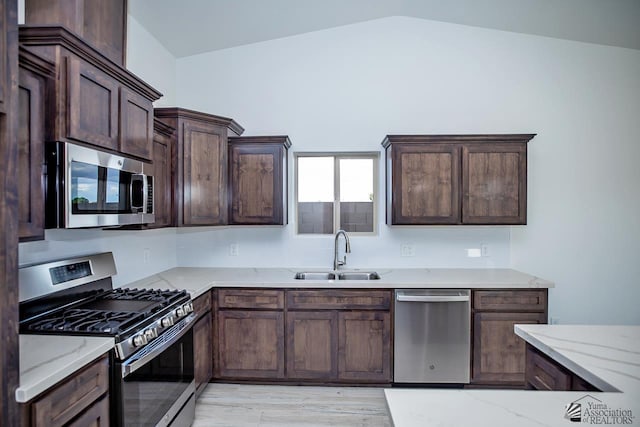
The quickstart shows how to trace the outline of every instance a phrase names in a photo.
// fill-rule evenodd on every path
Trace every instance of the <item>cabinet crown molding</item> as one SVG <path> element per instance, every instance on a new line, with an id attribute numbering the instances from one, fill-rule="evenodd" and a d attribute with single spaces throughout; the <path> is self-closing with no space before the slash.
<path id="1" fill-rule="evenodd" d="M 162 108 L 155 108 L 154 111 L 155 116 L 161 119 L 164 118 L 175 118 L 175 117 L 201 121 L 211 124 L 211 123 L 227 127 L 230 130 L 237 135 L 241 135 L 244 131 L 243 127 L 237 123 L 234 119 L 215 115 L 178 107 L 164 107 Z"/>
<path id="2" fill-rule="evenodd" d="M 381 143 L 384 148 L 387 148 L 394 143 L 449 143 L 453 142 L 462 143 L 482 143 L 486 142 L 497 143 L 525 143 L 532 139 L 537 134 L 458 134 L 454 135 L 446 134 L 438 135 L 387 135 Z"/>
<path id="3" fill-rule="evenodd" d="M 26 46 L 34 45 L 37 46 L 44 46 L 46 45 L 63 47 L 80 58 L 116 80 L 122 84 L 133 89 L 151 101 L 160 99 L 164 95 L 123 67 L 114 62 L 99 51 L 74 34 L 64 27 L 58 26 L 26 26 L 24 25 L 19 27 L 19 38 L 21 45 Z"/>
<path id="4" fill-rule="evenodd" d="M 27 69 L 38 74 L 52 78 L 55 77 L 55 72 L 56 68 L 54 63 L 34 53 L 23 46 L 19 46 L 19 63 L 21 68 Z"/>
<path id="5" fill-rule="evenodd" d="M 287 149 L 291 147 L 291 141 L 287 135 L 276 135 L 272 136 L 252 136 L 230 137 L 228 139 L 229 144 L 236 143 L 240 143 L 245 144 L 249 143 L 264 144 L 281 144 Z"/>
<path id="6" fill-rule="evenodd" d="M 173 136 L 176 129 L 165 122 L 157 118 L 154 118 L 154 131 L 162 134 L 168 137 L 172 137 Z"/>

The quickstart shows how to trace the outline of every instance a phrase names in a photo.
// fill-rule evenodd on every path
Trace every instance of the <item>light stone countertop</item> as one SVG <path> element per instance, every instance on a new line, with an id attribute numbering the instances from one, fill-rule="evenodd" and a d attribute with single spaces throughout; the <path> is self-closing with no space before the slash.
<path id="1" fill-rule="evenodd" d="M 295 280 L 294 275 L 301 271 L 331 271 L 326 269 L 284 268 L 220 268 L 176 267 L 128 284 L 123 287 L 138 288 L 172 289 L 187 290 L 194 299 L 214 287 L 317 288 L 383 289 L 388 288 L 472 288 L 476 289 L 523 288 L 550 288 L 555 286 L 552 282 L 511 269 L 359 269 L 347 269 L 343 271 L 376 271 L 382 277 L 378 280 L 332 280 L 328 281 L 314 280 Z"/>
<path id="2" fill-rule="evenodd" d="M 568 426 L 573 424 L 565 417 L 565 405 L 577 401 L 582 405 L 583 424 L 617 425 L 610 419 L 584 418 L 585 410 L 595 405 L 606 405 L 607 410 L 624 410 L 629 418 L 617 420 L 617 424 L 640 425 L 640 326 L 552 325 L 516 325 L 515 330 L 518 335 L 569 369 L 607 392 L 559 392 L 516 390 L 493 390 L 385 389 L 385 396 L 395 427 L 450 426 L 472 425 L 477 426 Z"/>
<path id="3" fill-rule="evenodd" d="M 91 337 L 48 335 L 19 335 L 20 352 L 20 369 L 19 382 L 20 386 L 16 389 L 15 396 L 17 402 L 27 402 L 107 352 L 114 348 L 114 339 L 109 337 Z"/>

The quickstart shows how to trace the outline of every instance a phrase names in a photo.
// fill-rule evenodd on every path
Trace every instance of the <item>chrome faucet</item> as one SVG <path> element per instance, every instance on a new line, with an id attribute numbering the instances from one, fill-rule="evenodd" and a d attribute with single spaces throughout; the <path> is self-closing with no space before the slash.
<path id="1" fill-rule="evenodd" d="M 346 232 L 342 229 L 337 231 L 334 242 L 334 257 L 333 270 L 336 271 L 341 266 L 346 265 L 346 254 L 351 253 L 350 242 L 349 238 Z M 345 239 L 345 254 L 343 260 L 338 260 L 338 243 L 340 235 L 343 235 Z"/>

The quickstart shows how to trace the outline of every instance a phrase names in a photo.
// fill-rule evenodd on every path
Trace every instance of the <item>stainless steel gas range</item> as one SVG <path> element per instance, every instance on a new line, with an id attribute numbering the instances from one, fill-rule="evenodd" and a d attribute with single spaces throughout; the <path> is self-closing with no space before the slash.
<path id="1" fill-rule="evenodd" d="M 196 318 L 190 296 L 185 290 L 113 289 L 111 277 L 117 273 L 111 252 L 22 267 L 19 272 L 20 290 L 20 333 L 95 336 L 109 336 L 115 338 L 115 347 L 110 356 L 110 424 L 117 426 L 190 426 L 194 418 L 195 398 L 193 339 L 193 323 Z"/>

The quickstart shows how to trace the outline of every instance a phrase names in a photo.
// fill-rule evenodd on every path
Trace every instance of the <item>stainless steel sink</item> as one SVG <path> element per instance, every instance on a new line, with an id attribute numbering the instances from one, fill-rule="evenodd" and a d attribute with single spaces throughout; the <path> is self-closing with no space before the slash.
<path id="1" fill-rule="evenodd" d="M 298 280 L 346 280 L 377 280 L 381 278 L 377 272 L 361 272 L 342 272 L 338 273 L 330 272 L 299 272 L 295 274 L 294 278 Z"/>
<path id="2" fill-rule="evenodd" d="M 298 272 L 294 277 L 295 279 L 300 280 L 336 280 L 336 275 L 332 272 Z"/>
<path id="3" fill-rule="evenodd" d="M 338 274 L 338 280 L 376 280 L 380 279 L 379 273 L 375 272 L 343 272 Z"/>

